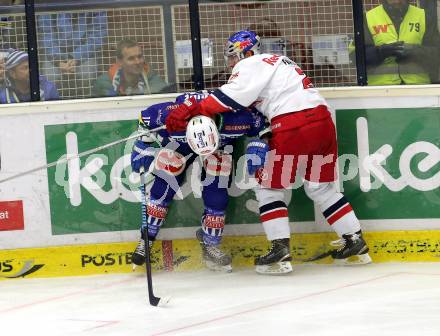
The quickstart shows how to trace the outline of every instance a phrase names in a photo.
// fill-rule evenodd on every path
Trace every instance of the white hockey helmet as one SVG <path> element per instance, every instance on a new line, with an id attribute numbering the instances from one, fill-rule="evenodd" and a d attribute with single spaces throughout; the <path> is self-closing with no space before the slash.
<path id="1" fill-rule="evenodd" d="M 188 143 L 190 147 L 196 154 L 201 155 L 207 155 L 211 154 L 218 149 L 220 142 L 220 137 L 219 132 L 215 123 L 213 119 L 205 116 L 200 115 L 192 118 L 188 123 L 186 132 L 186 136 Z"/>

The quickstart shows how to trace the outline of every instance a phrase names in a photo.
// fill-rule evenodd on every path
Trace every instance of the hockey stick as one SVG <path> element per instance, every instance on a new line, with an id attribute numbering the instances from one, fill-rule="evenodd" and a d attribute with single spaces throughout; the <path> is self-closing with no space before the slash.
<path id="1" fill-rule="evenodd" d="M 331 256 L 334 252 L 336 250 L 331 250 L 326 252 L 310 257 L 311 258 L 301 259 L 295 259 L 296 261 L 305 262 L 311 262 L 326 258 L 326 257 Z"/>
<path id="2" fill-rule="evenodd" d="M 140 187 L 141 195 L 141 203 L 143 236 L 145 247 L 145 252 L 146 272 L 148 293 L 148 297 L 150 305 L 155 306 L 161 306 L 166 304 L 171 299 L 168 297 L 161 298 L 155 296 L 153 290 L 152 277 L 152 273 L 150 255 L 150 247 L 148 239 L 148 225 L 147 216 L 146 195 L 145 172 L 141 172 L 141 183 Z"/>
<path id="3" fill-rule="evenodd" d="M 160 298 L 155 296 L 153 292 L 151 263 L 150 262 L 150 249 L 148 235 L 148 223 L 147 219 L 146 198 L 146 193 L 145 189 L 146 187 L 144 182 L 145 178 L 145 174 L 143 171 L 141 174 L 141 186 L 140 184 L 141 197 L 142 224 L 143 236 L 145 247 L 145 252 L 146 272 L 148 293 L 149 301 L 150 305 L 154 306 L 158 306 L 159 302 L 160 302 Z"/>
<path id="4" fill-rule="evenodd" d="M 77 155 L 67 157 L 54 162 L 31 169 L 11 176 L 0 180 L 0 184 L 1 183 L 23 176 L 34 172 L 52 167 L 61 164 L 66 163 L 74 159 L 89 155 L 102 150 L 141 136 L 148 135 L 154 132 L 156 132 L 166 128 L 166 126 L 164 125 L 159 127 L 149 130 L 142 132 L 136 134 L 101 146 L 76 154 Z"/>

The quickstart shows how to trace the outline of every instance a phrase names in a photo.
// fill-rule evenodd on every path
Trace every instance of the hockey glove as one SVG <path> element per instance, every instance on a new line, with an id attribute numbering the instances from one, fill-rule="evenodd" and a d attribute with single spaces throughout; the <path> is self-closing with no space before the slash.
<path id="1" fill-rule="evenodd" d="M 133 172 L 140 173 L 142 166 L 144 171 L 148 171 L 150 166 L 154 160 L 156 152 L 157 152 L 158 148 L 155 148 L 152 144 L 146 143 L 138 139 L 134 144 L 132 149 L 131 158 L 131 165 Z"/>
<path id="2" fill-rule="evenodd" d="M 179 105 L 173 110 L 169 113 L 165 121 L 166 126 L 169 133 L 177 132 L 186 130 L 186 127 L 190 118 L 199 114 L 200 108 L 199 104 L 194 97 L 191 97 L 183 103 Z"/>
<path id="3" fill-rule="evenodd" d="M 262 140 L 257 139 L 248 143 L 246 151 L 247 168 L 250 175 L 254 175 L 256 171 L 260 168 L 264 166 L 266 159 L 267 154 L 270 150 L 269 146 L 266 142 Z"/>

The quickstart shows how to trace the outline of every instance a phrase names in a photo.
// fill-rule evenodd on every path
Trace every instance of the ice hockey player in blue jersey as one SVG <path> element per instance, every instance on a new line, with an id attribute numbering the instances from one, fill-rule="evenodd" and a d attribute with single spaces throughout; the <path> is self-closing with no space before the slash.
<path id="1" fill-rule="evenodd" d="M 133 147 L 131 158 L 131 163 L 133 171 L 138 173 L 144 171 L 154 175 L 154 179 L 146 206 L 147 210 L 148 238 L 150 245 L 154 242 L 166 217 L 170 203 L 184 180 L 186 171 L 200 153 L 203 161 L 203 170 L 201 179 L 203 183 L 202 197 L 204 205 L 204 211 L 201 218 L 201 228 L 197 230 L 196 236 L 200 243 L 202 251 L 202 256 L 208 269 L 231 272 L 231 257 L 219 249 L 225 222 L 225 213 L 228 202 L 228 186 L 232 171 L 232 155 L 225 150 L 225 146 L 234 144 L 237 139 L 243 136 L 258 137 L 270 131 L 268 124 L 262 115 L 252 109 L 251 114 L 247 108 L 245 110 L 232 113 L 219 114 L 215 122 L 208 117 L 196 118 L 190 127 L 201 127 L 204 139 L 194 138 L 192 131 L 187 140 L 186 132 L 178 132 L 170 134 L 164 129 L 148 136 L 144 136 L 136 141 Z M 179 95 L 174 102 L 170 102 L 155 104 L 142 111 L 139 118 L 139 132 L 165 125 L 165 120 L 169 113 L 180 103 L 184 102 L 189 103 L 205 98 L 209 92 L 203 91 Z M 142 265 L 145 261 L 145 248 L 143 236 L 141 237 L 132 257 L 133 265 Z M 214 152 L 209 155 L 204 155 L 197 148 L 199 140 L 205 140 Z M 144 228 L 140 229 L 143 234 Z"/>

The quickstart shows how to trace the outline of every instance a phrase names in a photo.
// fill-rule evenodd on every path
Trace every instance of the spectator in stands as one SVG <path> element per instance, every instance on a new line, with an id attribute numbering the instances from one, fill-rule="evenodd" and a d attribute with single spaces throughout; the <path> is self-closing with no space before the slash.
<path id="1" fill-rule="evenodd" d="M 126 39 L 119 42 L 116 49 L 117 63 L 112 65 L 108 71 L 97 79 L 92 91 L 94 96 L 98 97 L 107 96 L 116 96 L 160 93 L 169 91 L 169 85 L 158 75 L 152 71 L 150 67 L 146 64 L 141 46 L 135 41 Z"/>
<path id="2" fill-rule="evenodd" d="M 298 59 L 293 54 L 292 45 L 283 35 L 280 29 L 275 21 L 268 17 L 264 17 L 258 20 L 258 23 L 254 23 L 250 24 L 247 30 L 256 32 L 260 36 L 261 48 L 261 52 L 281 55 L 290 57 L 298 63 Z M 228 82 L 230 75 L 230 69 L 227 69 L 225 64 L 225 69 L 215 74 L 211 77 L 205 80 L 209 87 L 218 87 Z M 192 90 L 191 86 L 184 85 L 193 82 L 189 79 L 180 85 L 182 90 Z"/>
<path id="3" fill-rule="evenodd" d="M 11 50 L 5 61 L 5 68 L 6 86 L 0 90 L 0 103 L 10 103 L 27 102 L 31 100 L 30 92 L 29 73 L 28 55 L 26 52 L 17 50 Z M 57 90 L 55 84 L 47 80 L 44 76 L 40 76 L 40 94 L 41 100 L 56 100 L 60 98 Z"/>
<path id="4" fill-rule="evenodd" d="M 5 85 L 6 76 L 5 75 L 5 59 L 2 54 L 1 56 L 0 54 L 0 88 L 3 88 Z"/>
<path id="5" fill-rule="evenodd" d="M 437 24 L 431 15 L 427 15 L 424 9 L 409 4 L 407 0 L 382 0 L 382 4 L 368 11 L 364 23 L 368 85 L 428 84 L 432 82 L 429 74 L 433 68 L 438 69 L 438 64 L 440 40 Z"/>
<path id="6" fill-rule="evenodd" d="M 13 48 L 18 48 L 11 43 L 11 35 L 15 35 L 13 23 L 13 18 L 10 16 L 0 16 L 0 71 L 1 69 L 0 76 L 1 81 L 0 85 L 2 85 L 4 81 L 4 60 L 8 53 L 8 49 Z M 12 5 L 11 0 L 6 1 L 0 0 L 0 6 L 8 6 Z"/>
<path id="7" fill-rule="evenodd" d="M 75 84 L 90 86 L 90 80 L 94 81 L 97 78 L 99 53 L 105 41 L 107 34 L 107 14 L 104 10 L 97 12 L 64 13 L 37 15 L 40 48 L 39 53 L 41 61 L 40 68 L 40 72 L 45 75 L 51 80 L 60 80 L 63 75 L 67 75 L 80 82 Z"/>
<path id="8" fill-rule="evenodd" d="M 287 40 L 283 35 L 280 29 L 275 21 L 270 18 L 266 17 L 258 21 L 258 23 L 254 23 L 249 26 L 248 30 L 256 32 L 260 36 L 261 40 L 261 52 L 264 53 L 278 54 L 279 55 L 286 56 L 287 54 L 286 48 L 291 44 Z"/>

